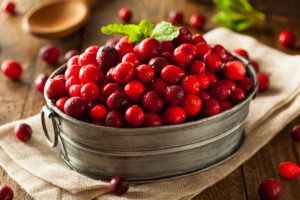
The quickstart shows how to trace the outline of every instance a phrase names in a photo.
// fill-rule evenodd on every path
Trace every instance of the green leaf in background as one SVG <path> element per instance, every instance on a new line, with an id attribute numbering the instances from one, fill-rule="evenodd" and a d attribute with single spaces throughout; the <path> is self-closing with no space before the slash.
<path id="1" fill-rule="evenodd" d="M 139 23 L 140 30 L 143 35 L 145 38 L 150 36 L 154 28 L 154 24 L 153 24 L 148 20 L 141 20 Z"/>
<path id="2" fill-rule="evenodd" d="M 155 26 L 155 27 L 151 35 L 151 37 L 156 39 L 158 40 L 171 41 L 176 38 L 179 34 L 179 30 L 175 25 L 174 27 L 171 23 L 165 22 L 164 21 L 159 23 Z"/>

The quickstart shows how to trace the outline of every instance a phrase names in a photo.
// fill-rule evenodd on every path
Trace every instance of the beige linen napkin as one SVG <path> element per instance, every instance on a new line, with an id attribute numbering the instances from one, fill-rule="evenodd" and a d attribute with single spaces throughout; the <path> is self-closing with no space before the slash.
<path id="1" fill-rule="evenodd" d="M 179 200 L 190 199 L 198 194 L 205 189 L 223 178 L 233 171 L 252 156 L 263 146 L 267 143 L 285 126 L 294 118 L 297 116 L 300 110 L 300 77 L 300 56 L 290 56 L 270 48 L 247 36 L 240 35 L 223 28 L 218 28 L 206 34 L 206 39 L 212 44 L 219 43 L 229 49 L 241 47 L 249 51 L 252 58 L 260 63 L 262 71 L 270 75 L 271 87 L 269 91 L 258 96 L 251 104 L 250 112 L 246 124 L 246 137 L 244 143 L 236 155 L 231 159 L 218 166 L 203 172 L 183 178 L 146 184 L 132 185 L 128 193 L 123 197 L 117 197 L 107 193 L 107 184 L 100 181 L 93 180 L 70 170 L 58 156 L 56 150 L 49 148 L 43 137 L 39 116 L 34 116 L 28 119 L 23 120 L 31 125 L 34 131 L 32 139 L 26 144 L 18 141 L 13 135 L 13 128 L 18 122 L 14 122 L 0 127 L 0 165 L 7 171 L 9 175 L 21 185 L 26 191 L 36 199 L 49 199 L 53 200 L 68 199 L 88 200 L 93 198 L 102 199 L 149 199 Z"/>

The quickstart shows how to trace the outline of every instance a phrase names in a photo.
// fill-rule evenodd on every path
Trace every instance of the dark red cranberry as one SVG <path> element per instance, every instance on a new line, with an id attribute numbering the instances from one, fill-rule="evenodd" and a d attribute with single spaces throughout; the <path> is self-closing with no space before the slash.
<path id="1" fill-rule="evenodd" d="M 84 100 L 80 97 L 70 97 L 65 103 L 64 108 L 64 112 L 68 115 L 77 119 L 80 119 L 84 117 L 86 113 L 86 104 Z"/>
<path id="2" fill-rule="evenodd" d="M 64 56 L 66 61 L 70 60 L 71 58 L 77 55 L 79 55 L 79 51 L 77 50 L 70 50 L 66 52 L 65 56 Z"/>
<path id="3" fill-rule="evenodd" d="M 177 38 L 174 39 L 174 41 L 177 46 L 184 43 L 193 43 L 192 35 L 190 31 L 185 27 L 179 27 L 179 36 L 178 34 Z"/>
<path id="4" fill-rule="evenodd" d="M 197 48 L 196 55 L 197 57 L 201 59 L 203 59 L 205 55 L 210 54 L 212 51 L 211 47 L 206 43 L 198 43 L 200 44 L 196 44 L 196 50 Z"/>
<path id="5" fill-rule="evenodd" d="M 208 88 L 210 84 L 210 80 L 206 74 L 196 74 L 198 75 L 194 75 L 198 78 L 200 86 L 200 89 L 204 90 Z"/>
<path id="6" fill-rule="evenodd" d="M 203 16 L 200 14 L 193 14 L 190 18 L 190 24 L 193 28 L 200 29 L 200 30 L 203 29 L 203 28 L 205 24 L 205 20 L 204 16 Z"/>
<path id="7" fill-rule="evenodd" d="M 58 99 L 55 104 L 58 109 L 64 112 L 64 107 L 65 103 L 68 99 L 68 97 L 63 97 L 59 99 Z"/>
<path id="8" fill-rule="evenodd" d="M 206 90 L 201 90 L 198 95 L 200 97 L 201 101 L 204 101 L 210 99 L 211 97 L 208 92 L 204 91 Z"/>
<path id="9" fill-rule="evenodd" d="M 132 13 L 129 9 L 129 8 L 124 7 L 120 9 L 118 13 L 120 19 L 124 22 L 129 22 L 132 16 Z"/>
<path id="10" fill-rule="evenodd" d="M 64 95 L 66 91 L 65 87 L 65 83 L 61 80 L 57 79 L 51 79 L 46 82 L 45 89 L 47 97 L 52 99 L 57 98 L 59 98 L 63 96 Z"/>
<path id="11" fill-rule="evenodd" d="M 97 53 L 97 58 L 98 66 L 104 71 L 102 72 L 107 72 L 109 69 L 117 64 L 119 60 L 119 56 L 118 52 L 114 47 L 110 46 L 104 46 L 100 48 Z"/>
<path id="12" fill-rule="evenodd" d="M 6 185 L 4 185 L 0 187 L 0 199 L 3 200 L 13 200 L 14 194 L 13 190 L 8 186 Z"/>
<path id="13" fill-rule="evenodd" d="M 212 53 L 209 53 L 204 56 L 204 61 L 206 65 L 208 71 L 213 72 L 217 72 L 221 70 L 222 68 L 222 63 L 218 56 Z"/>
<path id="14" fill-rule="evenodd" d="M 229 109 L 233 106 L 231 102 L 229 101 L 224 101 L 220 103 L 221 111 L 224 111 Z"/>
<path id="15" fill-rule="evenodd" d="M 208 43 L 206 41 L 202 35 L 198 33 L 198 34 L 193 35 L 193 38 L 192 36 L 194 43 L 195 44 Z"/>
<path id="16" fill-rule="evenodd" d="M 224 67 L 224 75 L 228 78 L 232 80 L 240 80 L 244 78 L 246 74 L 246 68 L 244 64 L 242 62 L 238 61 L 230 61 L 229 63 L 228 61 Z"/>
<path id="17" fill-rule="evenodd" d="M 161 55 L 163 57 L 170 63 L 173 63 L 174 61 L 173 56 L 173 52 L 162 52 Z"/>
<path id="18" fill-rule="evenodd" d="M 207 78 L 208 78 L 210 83 L 213 84 L 217 82 L 218 80 L 218 78 L 215 73 L 210 72 L 206 72 L 204 73 Z"/>
<path id="19" fill-rule="evenodd" d="M 246 77 L 236 82 L 237 87 L 241 88 L 243 90 L 247 93 L 251 91 L 253 89 L 254 83 L 253 85 L 253 80 L 250 78 Z"/>
<path id="20" fill-rule="evenodd" d="M 122 62 L 126 62 L 130 63 L 135 67 L 136 67 L 140 64 L 140 60 L 137 55 L 136 55 L 133 53 L 127 53 L 127 54 L 123 56 L 122 61 Z"/>
<path id="21" fill-rule="evenodd" d="M 164 122 L 167 124 L 172 125 L 176 124 L 180 124 L 184 122 L 186 118 L 186 114 L 184 109 L 180 107 L 172 106 L 174 107 L 169 107 L 164 114 L 163 119 L 164 117 Z"/>
<path id="22" fill-rule="evenodd" d="M 182 105 L 183 109 L 184 109 L 187 116 L 195 116 L 200 112 L 202 105 L 201 101 L 199 97 L 195 95 L 188 95 L 184 97 Z"/>
<path id="23" fill-rule="evenodd" d="M 92 52 L 86 52 L 82 53 L 79 57 L 79 58 L 78 62 L 80 66 L 84 66 L 92 64 L 97 66 L 96 53 Z"/>
<path id="24" fill-rule="evenodd" d="M 281 177 L 282 176 L 284 179 L 289 180 L 296 179 L 300 174 L 300 169 L 299 165 L 295 162 L 292 162 L 288 161 L 289 162 L 282 162 L 278 167 L 278 171 Z"/>
<path id="25" fill-rule="evenodd" d="M 127 179 L 125 177 L 119 176 L 114 177 L 110 182 L 109 185 L 109 191 L 114 194 L 119 196 L 124 194 L 128 191 L 129 187 L 129 183 Z"/>
<path id="26" fill-rule="evenodd" d="M 257 73 L 258 85 L 258 90 L 259 92 L 263 92 L 269 89 L 269 84 L 270 84 L 268 76 L 262 73 Z"/>
<path id="27" fill-rule="evenodd" d="M 143 59 L 148 60 L 154 57 L 159 55 L 160 51 L 160 43 L 156 40 L 152 38 L 145 38 L 139 45 L 139 54 Z"/>
<path id="28" fill-rule="evenodd" d="M 204 73 L 206 70 L 206 66 L 204 62 L 200 60 L 196 60 L 192 62 L 191 65 L 189 65 L 187 69 L 189 73 L 194 75 L 197 74 Z"/>
<path id="29" fill-rule="evenodd" d="M 220 105 L 217 100 L 216 100 L 212 98 L 209 99 L 204 101 L 203 100 L 203 105 L 202 110 L 203 114 L 207 115 L 208 116 L 216 115 L 216 114 L 220 113 L 221 109 Z"/>
<path id="30" fill-rule="evenodd" d="M 68 79 L 71 77 L 75 77 L 78 78 L 79 76 L 79 72 L 81 68 L 79 65 L 73 65 L 69 67 L 68 67 L 65 72 L 65 78 Z"/>
<path id="31" fill-rule="evenodd" d="M 231 89 L 226 85 L 221 82 L 217 82 L 216 84 L 212 85 L 209 89 L 209 93 L 212 97 L 220 102 L 226 99 L 230 96 L 231 92 Z"/>
<path id="32" fill-rule="evenodd" d="M 144 95 L 146 90 L 144 85 L 141 82 L 137 81 L 132 81 L 128 83 L 127 83 L 124 88 L 124 92 L 129 98 L 131 100 L 134 102 L 139 102 L 142 98 Z"/>
<path id="33" fill-rule="evenodd" d="M 229 88 L 230 91 L 234 91 L 236 89 L 236 85 L 232 80 L 226 79 L 222 79 L 224 80 L 220 80 L 219 82 Z"/>
<path id="34" fill-rule="evenodd" d="M 162 70 L 165 66 L 169 64 L 168 60 L 166 58 L 162 57 L 155 57 L 151 59 L 148 63 L 151 67 L 152 65 L 152 67 L 156 73 L 156 74 L 160 74 Z"/>
<path id="35" fill-rule="evenodd" d="M 91 110 L 90 108 L 89 115 L 93 120 L 97 120 L 97 121 L 105 119 L 107 114 L 107 109 L 102 105 L 98 105 L 94 106 Z"/>
<path id="36" fill-rule="evenodd" d="M 126 110 L 125 114 L 125 118 L 128 124 L 133 127 L 136 128 L 141 126 L 144 120 L 144 112 L 141 107 L 137 106 L 138 105 L 133 105 Z"/>
<path id="37" fill-rule="evenodd" d="M 120 92 L 114 92 L 107 98 L 106 102 L 108 106 L 108 108 L 112 110 L 121 111 L 127 108 L 129 104 L 129 102 L 128 98 L 124 93 Z"/>
<path id="38" fill-rule="evenodd" d="M 174 85 L 170 85 L 172 86 L 168 86 L 165 91 L 165 95 L 164 95 L 167 105 L 172 106 L 176 106 L 180 105 L 184 97 L 184 91 L 180 86 Z"/>
<path id="39" fill-rule="evenodd" d="M 59 49 L 53 45 L 47 45 L 43 47 L 40 50 L 40 57 L 49 64 L 53 64 L 52 65 L 57 63 L 60 57 L 61 53 Z"/>
<path id="40" fill-rule="evenodd" d="M 195 58 L 197 49 L 196 48 L 195 46 L 191 44 L 185 43 L 186 44 L 182 44 L 175 49 L 173 54 L 173 58 L 176 63 L 180 66 L 186 66 L 190 64 L 193 60 Z"/>
<path id="41" fill-rule="evenodd" d="M 172 42 L 168 41 L 161 41 L 160 44 L 161 48 L 161 52 L 173 52 L 174 50 L 174 46 Z"/>
<path id="42" fill-rule="evenodd" d="M 295 125 L 297 126 L 294 126 L 292 131 L 292 135 L 294 139 L 294 140 L 299 141 L 300 141 L 300 125 Z"/>
<path id="43" fill-rule="evenodd" d="M 92 53 L 96 53 L 96 55 L 100 47 L 97 45 L 91 45 L 93 46 L 89 46 L 85 51 L 85 53 L 92 52 Z"/>
<path id="44" fill-rule="evenodd" d="M 240 48 L 238 49 L 234 49 L 234 52 L 239 55 L 247 59 L 249 59 L 249 56 L 248 52 L 244 49 Z"/>
<path id="45" fill-rule="evenodd" d="M 231 102 L 236 104 L 242 101 L 246 98 L 246 94 L 245 93 L 241 88 L 236 88 L 232 93 L 231 91 L 230 100 Z"/>
<path id="46" fill-rule="evenodd" d="M 118 52 L 120 58 L 124 58 L 122 57 L 128 53 L 132 53 L 133 52 L 133 48 L 132 44 L 131 44 L 127 42 L 118 42 L 115 47 L 115 48 Z"/>
<path id="47" fill-rule="evenodd" d="M 161 126 L 163 125 L 163 121 L 161 117 L 160 116 L 160 115 L 153 113 L 147 113 L 146 115 L 145 113 L 144 119 L 143 126 L 148 127 L 157 126 Z"/>
<path id="48" fill-rule="evenodd" d="M 82 88 L 81 84 L 75 84 L 71 86 L 68 88 L 68 95 L 71 97 L 80 97 L 81 95 L 81 88 Z"/>
<path id="49" fill-rule="evenodd" d="M 15 12 L 15 3 L 8 0 L 4 0 L 1 4 L 1 8 L 3 11 L 4 12 L 12 14 Z"/>
<path id="50" fill-rule="evenodd" d="M 168 86 L 166 82 L 160 78 L 156 78 L 149 84 L 148 89 L 151 90 L 156 91 L 158 94 L 163 95 L 164 95 L 165 90 L 167 86 Z"/>
<path id="51" fill-rule="evenodd" d="M 168 83 L 173 84 L 175 84 L 179 82 L 186 76 L 186 72 L 182 69 L 181 68 L 174 65 L 167 65 L 166 68 L 165 66 L 161 72 L 161 75 L 162 79 Z"/>
<path id="52" fill-rule="evenodd" d="M 20 64 L 17 62 L 13 60 L 7 60 L 2 63 L 2 71 L 4 75 L 13 80 L 17 80 L 21 77 L 23 70 Z"/>
<path id="53" fill-rule="evenodd" d="M 27 124 L 26 123 L 22 123 L 18 125 L 15 128 L 15 135 L 19 140 L 24 142 L 28 141 L 31 137 L 32 135 L 32 131 L 31 127 Z"/>
<path id="54" fill-rule="evenodd" d="M 106 79 L 109 81 L 113 81 L 114 80 L 113 77 L 114 72 L 115 68 L 116 67 L 112 67 L 107 71 L 106 75 Z"/>
<path id="55" fill-rule="evenodd" d="M 250 61 L 251 66 L 252 65 L 256 72 L 260 72 L 259 71 L 260 68 L 258 63 L 252 60 L 253 61 Z"/>
<path id="56" fill-rule="evenodd" d="M 198 94 L 201 88 L 201 84 L 199 80 L 196 76 L 195 76 L 190 75 L 186 77 L 182 80 L 181 84 L 181 88 L 182 87 L 186 95 L 187 94 L 196 94 L 194 95 Z"/>
<path id="57" fill-rule="evenodd" d="M 281 46 L 288 48 L 294 48 L 295 46 L 296 41 L 296 37 L 294 33 L 292 31 L 287 30 L 280 32 L 280 33 L 278 37 L 278 41 Z"/>
<path id="58" fill-rule="evenodd" d="M 87 65 L 82 67 L 79 72 L 79 79 L 82 84 L 89 83 L 93 83 L 98 84 L 103 80 L 104 76 L 100 69 L 94 65 L 90 64 L 92 65 Z"/>
<path id="59" fill-rule="evenodd" d="M 77 56 L 74 56 L 68 60 L 67 64 L 67 68 L 68 67 L 75 65 L 79 65 L 78 61 L 79 59 L 79 55 L 75 55 Z"/>
<path id="60" fill-rule="evenodd" d="M 232 56 L 223 46 L 219 45 L 215 45 L 212 50 L 212 52 L 216 55 L 224 62 L 226 62 L 232 59 L 233 58 Z"/>
<path id="61" fill-rule="evenodd" d="M 36 78 L 34 84 L 35 84 L 35 88 L 42 93 L 44 92 L 44 89 L 46 82 L 47 81 L 49 76 L 45 74 L 39 74 Z"/>
<path id="62" fill-rule="evenodd" d="M 134 77 L 134 70 L 133 66 L 129 63 L 119 63 L 115 68 L 113 72 L 113 77 L 114 81 L 121 84 L 125 84 L 132 80 Z"/>
<path id="63" fill-rule="evenodd" d="M 143 107 L 146 111 L 154 113 L 161 111 L 165 104 L 164 100 L 157 92 L 153 91 L 148 91 L 144 96 L 142 102 Z"/>
<path id="64" fill-rule="evenodd" d="M 109 83 L 104 86 L 103 87 L 100 92 L 101 96 L 100 94 L 100 99 L 104 102 L 106 102 L 106 100 L 112 93 L 117 92 L 122 92 L 123 90 L 123 88 L 117 83 Z"/>
<path id="65" fill-rule="evenodd" d="M 135 75 L 136 79 L 137 79 L 143 83 L 148 83 L 152 81 L 154 79 L 155 73 L 154 69 L 149 65 L 146 65 L 145 64 L 138 66 L 135 70 Z"/>
<path id="66" fill-rule="evenodd" d="M 140 56 L 139 48 L 139 44 L 141 43 L 137 43 L 134 47 L 133 49 L 133 53 L 138 56 L 140 57 L 138 58 L 142 58 Z"/>
<path id="67" fill-rule="evenodd" d="M 105 122 L 105 125 L 111 127 L 123 127 L 124 122 L 124 118 L 123 118 L 122 114 L 116 111 L 110 111 L 107 115 Z"/>
<path id="68" fill-rule="evenodd" d="M 170 22 L 174 25 L 182 24 L 183 22 L 184 16 L 182 12 L 180 11 L 171 11 L 169 15 Z"/>
<path id="69" fill-rule="evenodd" d="M 83 85 L 81 89 L 81 97 L 86 101 L 90 101 L 94 100 L 99 97 L 100 92 L 99 94 L 99 89 L 97 85 L 93 83 L 87 83 Z"/>
<path id="70" fill-rule="evenodd" d="M 279 200 L 281 196 L 282 188 L 280 183 L 278 180 L 270 178 L 271 179 L 267 179 L 260 184 L 258 191 L 259 196 L 261 200 Z"/>

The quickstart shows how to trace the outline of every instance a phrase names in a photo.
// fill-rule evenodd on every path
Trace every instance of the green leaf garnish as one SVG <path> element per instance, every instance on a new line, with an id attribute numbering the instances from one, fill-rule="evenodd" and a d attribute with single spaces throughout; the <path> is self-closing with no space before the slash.
<path id="1" fill-rule="evenodd" d="M 155 27 L 151 35 L 151 37 L 156 39 L 159 40 L 167 41 L 171 41 L 179 35 L 179 30 L 175 25 L 174 27 L 171 23 L 165 22 L 164 21 L 159 23 L 155 26 Z"/>

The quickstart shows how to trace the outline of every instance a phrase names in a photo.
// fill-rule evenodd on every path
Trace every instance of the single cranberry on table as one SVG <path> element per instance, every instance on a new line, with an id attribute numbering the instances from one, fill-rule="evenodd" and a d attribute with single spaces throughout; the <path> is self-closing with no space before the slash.
<path id="1" fill-rule="evenodd" d="M 52 99 L 56 98 L 60 98 L 60 97 L 64 96 L 64 95 L 66 91 L 65 84 L 62 80 L 58 79 L 51 79 L 47 81 L 45 87 L 45 91 L 48 98 Z"/>
<path id="2" fill-rule="evenodd" d="M 15 12 L 15 3 L 11 1 L 7 0 L 3 0 L 1 4 L 1 7 L 2 11 L 6 12 L 7 13 L 14 14 Z"/>
<path id="3" fill-rule="evenodd" d="M 203 28 L 205 24 L 205 19 L 203 15 L 199 14 L 194 14 L 190 17 L 190 21 L 189 22 L 192 27 L 196 29 L 200 29 L 199 30 L 203 29 Z"/>
<path id="4" fill-rule="evenodd" d="M 64 108 L 64 112 L 68 115 L 77 119 L 79 119 L 83 118 L 86 114 L 86 102 L 80 97 L 70 97 L 65 103 Z"/>
<path id="5" fill-rule="evenodd" d="M 92 83 L 87 83 L 83 85 L 82 84 L 81 91 L 81 97 L 86 101 L 90 101 L 94 100 L 98 98 L 100 93 L 99 90 L 98 86 L 96 84 Z"/>
<path id="6" fill-rule="evenodd" d="M 184 109 L 187 116 L 196 116 L 200 111 L 202 107 L 202 103 L 200 98 L 198 96 L 194 95 L 188 95 L 184 97 L 182 105 L 183 109 Z"/>
<path id="7" fill-rule="evenodd" d="M 181 83 L 181 87 L 182 87 L 186 95 L 187 94 L 196 94 L 194 95 L 198 94 L 201 88 L 201 84 L 199 80 L 196 76 L 188 75 L 190 76 L 187 76 L 183 79 Z"/>
<path id="8" fill-rule="evenodd" d="M 138 50 L 139 50 L 139 54 L 143 59 L 148 60 L 154 57 L 159 55 L 160 51 L 161 51 L 160 44 L 156 39 L 151 38 L 147 38 L 140 42 Z"/>
<path id="9" fill-rule="evenodd" d="M 89 65 L 87 65 L 80 68 L 79 75 L 79 79 L 82 84 L 89 83 L 93 83 L 98 84 L 103 80 L 104 76 L 100 69 L 95 65 L 91 64 Z"/>
<path id="10" fill-rule="evenodd" d="M 169 106 L 176 106 L 180 105 L 183 100 L 185 94 L 183 89 L 179 86 L 177 85 L 171 85 L 166 88 L 164 96 L 165 98 L 166 104 Z"/>
<path id="11" fill-rule="evenodd" d="M 117 111 L 110 111 L 107 115 L 105 122 L 105 125 L 111 127 L 123 127 L 124 122 L 124 118 L 122 114 Z"/>
<path id="12" fill-rule="evenodd" d="M 132 53 L 133 52 L 133 48 L 132 44 L 131 44 L 128 42 L 119 42 L 115 45 L 115 49 L 116 49 L 118 53 L 120 58 L 124 58 L 122 57 L 128 53 Z"/>
<path id="13" fill-rule="evenodd" d="M 192 35 L 190 31 L 185 27 L 182 26 L 177 28 L 179 28 L 179 36 L 178 34 L 177 38 L 174 39 L 174 43 L 178 46 L 181 44 L 186 43 L 193 43 Z"/>
<path id="14" fill-rule="evenodd" d="M 257 73 L 258 85 L 258 91 L 261 92 L 267 91 L 269 88 L 270 83 L 269 79 L 267 75 L 262 73 Z"/>
<path id="15" fill-rule="evenodd" d="M 282 162 L 278 167 L 278 171 L 280 175 L 281 176 L 285 179 L 288 180 L 295 179 L 299 176 L 300 172 L 300 166 L 295 162 L 287 161 L 289 162 Z"/>
<path id="16" fill-rule="evenodd" d="M 218 101 L 212 98 L 209 99 L 204 101 L 203 100 L 202 108 L 202 112 L 207 116 L 212 116 L 217 114 L 220 113 L 221 109 L 220 105 Z"/>
<path id="17" fill-rule="evenodd" d="M 281 196 L 282 190 L 282 188 L 280 182 L 276 179 L 270 178 L 268 179 L 267 179 L 261 183 L 258 189 L 258 193 L 260 198 L 260 200 L 279 200 Z"/>
<path id="18" fill-rule="evenodd" d="M 163 116 L 164 122 L 169 125 L 171 125 L 180 124 L 184 122 L 186 118 L 186 114 L 184 109 L 180 107 L 174 106 L 172 107 L 168 107 Z"/>
<path id="19" fill-rule="evenodd" d="M 297 125 L 293 127 L 292 131 L 292 135 L 294 139 L 294 140 L 299 141 L 300 141 L 300 125 Z"/>
<path id="20" fill-rule="evenodd" d="M 227 62 L 225 66 L 224 67 L 224 75 L 228 78 L 235 81 L 240 80 L 244 78 L 246 74 L 246 67 L 242 62 L 235 60 L 237 61 L 233 61 Z"/>
<path id="21" fill-rule="evenodd" d="M 143 97 L 146 91 L 146 89 L 144 85 L 141 82 L 137 81 L 132 81 L 128 83 L 127 83 L 124 88 L 124 93 L 128 96 L 131 101 L 135 102 L 139 102 Z"/>
<path id="22" fill-rule="evenodd" d="M 156 113 L 161 111 L 165 104 L 164 100 L 157 92 L 153 91 L 148 91 L 144 96 L 142 102 L 143 108 L 147 111 L 152 113 Z"/>
<path id="23" fill-rule="evenodd" d="M 161 75 L 162 79 L 168 83 L 173 84 L 179 83 L 186 75 L 186 72 L 181 68 L 177 66 L 173 65 L 167 65 L 166 68 L 165 66 L 161 72 Z"/>
<path id="24" fill-rule="evenodd" d="M 183 44 L 182 44 L 175 49 L 173 53 L 173 58 L 176 63 L 180 66 L 186 66 L 190 64 L 192 62 L 196 55 L 197 51 L 196 47 L 193 44 L 185 43 Z"/>
<path id="25" fill-rule="evenodd" d="M 286 48 L 294 48 L 295 46 L 296 41 L 296 37 L 293 31 L 287 30 L 285 30 L 281 32 L 280 33 L 278 37 L 278 41 L 280 45 Z"/>
<path id="26" fill-rule="evenodd" d="M 222 68 L 222 63 L 220 59 L 217 55 L 212 53 L 209 53 L 204 56 L 203 60 L 206 65 L 207 70 L 211 72 L 217 72 L 221 70 Z"/>
<path id="27" fill-rule="evenodd" d="M 187 71 L 191 74 L 200 74 L 205 72 L 206 70 L 206 66 L 204 62 L 200 60 L 196 60 L 194 61 L 187 67 Z"/>
<path id="28" fill-rule="evenodd" d="M 153 68 L 149 65 L 144 64 L 139 66 L 135 69 L 135 75 L 136 79 L 137 79 L 143 83 L 145 83 L 145 84 L 150 82 L 154 79 L 155 75 L 155 72 Z"/>
<path id="29" fill-rule="evenodd" d="M 120 9 L 118 13 L 120 19 L 124 22 L 129 22 L 132 17 L 132 13 L 130 9 L 126 7 L 124 7 Z"/>
<path id="30" fill-rule="evenodd" d="M 117 111 L 121 111 L 125 110 L 128 106 L 129 104 L 129 100 L 127 96 L 122 92 L 114 92 L 107 98 L 106 103 L 107 104 L 109 109 Z"/>
<path id="31" fill-rule="evenodd" d="M 119 63 L 115 68 L 113 72 L 113 77 L 114 81 L 121 84 L 125 84 L 132 80 L 133 80 L 134 76 L 134 67 L 129 63 Z"/>
<path id="32" fill-rule="evenodd" d="M 244 91 L 240 88 L 236 88 L 235 90 L 231 92 L 231 94 L 229 98 L 232 103 L 236 104 L 242 101 L 246 98 L 246 95 Z"/>
<path id="33" fill-rule="evenodd" d="M 132 53 L 129 53 L 125 54 L 122 58 L 122 62 L 126 62 L 130 63 L 135 67 L 136 67 L 140 64 L 140 60 L 138 56 L 136 54 Z"/>
<path id="34" fill-rule="evenodd" d="M 153 69 L 155 72 L 155 73 L 159 75 L 164 67 L 168 65 L 169 65 L 169 61 L 166 58 L 162 57 L 154 57 L 153 59 L 152 57 L 148 63 L 148 65 L 150 65 Z"/>
<path id="35" fill-rule="evenodd" d="M 18 124 L 15 128 L 15 135 L 19 140 L 24 142 L 28 141 L 31 137 L 32 135 L 32 131 L 31 127 L 28 124 L 24 123 L 20 123 L 22 124 Z"/>
<path id="36" fill-rule="evenodd" d="M 144 120 L 144 112 L 141 107 L 140 107 L 137 105 L 133 105 L 128 108 L 125 113 L 125 118 L 128 124 L 133 127 L 136 128 L 141 126 Z"/>
<path id="37" fill-rule="evenodd" d="M 114 47 L 110 46 L 103 46 L 98 50 L 96 58 L 97 59 L 98 65 L 102 70 L 103 72 L 107 72 L 109 69 L 117 64 L 119 60 L 119 56 L 118 52 Z"/>
<path id="38" fill-rule="evenodd" d="M 82 85 L 80 84 L 73 84 L 75 85 L 71 85 L 68 89 L 68 95 L 71 97 L 80 97 L 81 95 L 81 91 Z"/>
<path id="39" fill-rule="evenodd" d="M 153 113 L 146 113 L 144 116 L 143 126 L 148 127 L 158 126 L 162 126 L 163 125 L 163 121 L 160 115 Z"/>
<path id="40" fill-rule="evenodd" d="M 114 194 L 119 196 L 124 194 L 128 191 L 129 187 L 129 182 L 125 177 L 119 176 L 114 177 L 110 182 L 109 185 L 109 191 Z"/>
<path id="41" fill-rule="evenodd" d="M 65 102 L 70 98 L 66 97 L 62 97 L 58 99 L 55 103 L 56 107 L 58 108 L 63 112 L 64 112 L 64 108 Z"/>
<path id="42" fill-rule="evenodd" d="M 74 50 L 70 50 L 66 52 L 64 57 L 66 61 L 70 60 L 71 58 L 75 56 L 80 54 L 78 50 L 72 49 Z"/>
<path id="43" fill-rule="evenodd" d="M 169 15 L 170 22 L 174 25 L 182 24 L 183 22 L 184 16 L 183 12 L 179 11 L 171 11 Z"/>
<path id="44" fill-rule="evenodd" d="M 13 200 L 14 194 L 13 190 L 8 186 L 6 185 L 2 185 L 0 188 L 0 199 L 3 200 Z"/>
<path id="45" fill-rule="evenodd" d="M 41 48 L 39 53 L 41 58 L 46 62 L 49 64 L 53 65 L 57 63 L 61 55 L 61 52 L 56 46 L 52 45 L 46 45 Z"/>
<path id="46" fill-rule="evenodd" d="M 13 60 L 7 60 L 2 63 L 2 71 L 4 75 L 13 80 L 17 80 L 21 77 L 23 70 L 21 65 L 17 62 Z"/>
<path id="47" fill-rule="evenodd" d="M 107 110 L 105 106 L 101 105 L 98 105 L 94 106 L 94 107 L 90 109 L 89 114 L 89 115 L 93 120 L 97 120 L 97 121 L 105 119 L 107 115 Z"/>
<path id="48" fill-rule="evenodd" d="M 155 78 L 148 86 L 148 89 L 156 92 L 161 95 L 164 95 L 165 90 L 168 85 L 163 79 L 159 78 Z"/>
<path id="49" fill-rule="evenodd" d="M 249 55 L 247 51 L 245 49 L 239 48 L 238 49 L 234 49 L 234 52 L 239 55 L 247 59 L 249 59 Z"/>

